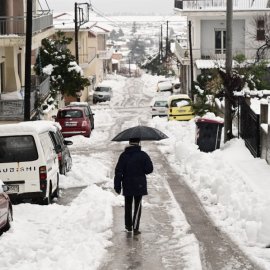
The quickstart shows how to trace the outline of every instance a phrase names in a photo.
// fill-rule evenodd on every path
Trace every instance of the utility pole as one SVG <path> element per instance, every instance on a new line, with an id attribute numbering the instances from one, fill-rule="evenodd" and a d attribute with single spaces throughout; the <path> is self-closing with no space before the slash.
<path id="1" fill-rule="evenodd" d="M 233 11 L 233 7 L 232 0 L 227 0 L 226 22 L 226 80 L 229 80 L 231 76 L 232 70 L 232 25 Z M 225 142 L 229 141 L 232 137 L 232 103 L 229 97 L 229 93 L 232 89 L 228 89 L 228 83 L 226 83 L 225 86 L 225 106 L 224 133 L 224 142 Z"/>
<path id="2" fill-rule="evenodd" d="M 160 60 L 163 60 L 163 28 L 161 23 L 161 31 L 160 46 L 160 52 L 161 50 L 160 56 Z"/>
<path id="3" fill-rule="evenodd" d="M 166 61 L 168 57 L 169 47 L 169 42 L 168 31 L 169 27 L 168 29 L 168 23 L 169 23 L 167 20 L 166 33 Z"/>
<path id="4" fill-rule="evenodd" d="M 78 21 L 78 4 L 76 1 L 74 5 L 75 15 L 74 13 L 75 17 L 75 22 L 74 20 L 75 26 L 75 56 L 77 64 L 79 65 L 79 59 L 78 42 L 78 34 L 79 30 Z"/>
<path id="5" fill-rule="evenodd" d="M 32 0 L 27 0 L 27 8 L 26 29 L 26 42 L 25 63 L 25 80 L 24 101 L 24 121 L 29 121 L 30 119 L 30 112 L 31 84 L 31 61 L 32 41 Z"/>
<path id="6" fill-rule="evenodd" d="M 79 65 L 79 49 L 78 38 L 79 30 L 80 26 L 89 21 L 89 12 L 90 4 L 88 3 L 79 3 L 75 2 L 74 7 L 74 14 L 75 32 L 75 56 L 77 64 Z M 79 6 L 86 6 L 87 13 L 85 17 L 84 10 L 82 7 Z"/>
<path id="7" fill-rule="evenodd" d="M 188 24 L 189 34 L 189 42 L 190 58 L 190 67 L 191 79 L 190 77 L 191 81 L 191 98 L 193 102 L 194 100 L 193 92 L 194 88 L 194 80 L 193 63 L 193 59 L 192 42 L 192 38 L 191 33 L 192 35 L 191 26 L 192 28 L 191 22 L 190 20 Z"/>

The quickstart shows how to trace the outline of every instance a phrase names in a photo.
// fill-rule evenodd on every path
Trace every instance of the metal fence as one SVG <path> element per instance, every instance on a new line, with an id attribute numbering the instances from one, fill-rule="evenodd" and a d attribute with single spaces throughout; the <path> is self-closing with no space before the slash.
<path id="1" fill-rule="evenodd" d="M 240 116 L 240 135 L 245 142 L 246 146 L 250 151 L 254 157 L 260 157 L 261 155 L 261 150 L 260 143 L 261 145 L 260 136 L 260 115 L 255 113 L 250 107 L 247 103 L 244 98 L 241 98 L 239 102 Z"/>
<path id="2" fill-rule="evenodd" d="M 26 17 L 24 16 L 0 16 L 0 35 L 17 35 L 22 36 L 26 34 Z M 34 33 L 38 32 L 42 30 L 53 26 L 53 15 L 51 14 L 44 14 L 46 15 L 34 16 L 33 15 L 32 33 Z"/>
<path id="3" fill-rule="evenodd" d="M 51 78 L 47 77 L 32 76 L 31 78 L 31 82 L 30 105 L 30 109 L 31 115 L 35 113 L 35 112 L 38 108 L 39 104 L 46 100 L 46 99 L 49 95 L 50 91 L 50 79 Z M 20 99 L 16 100 L 0 100 L 0 120 L 22 120 L 24 116 L 24 99 Z M 24 89 L 22 88 L 21 92 L 22 92 L 24 97 Z"/>

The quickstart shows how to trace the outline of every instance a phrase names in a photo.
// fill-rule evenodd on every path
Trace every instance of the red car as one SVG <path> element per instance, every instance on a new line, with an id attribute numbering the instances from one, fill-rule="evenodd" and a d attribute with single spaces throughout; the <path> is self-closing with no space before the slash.
<path id="1" fill-rule="evenodd" d="M 6 193 L 6 192 L 8 189 L 8 188 L 0 179 L 0 234 L 3 232 L 7 231 L 10 228 L 13 217 L 13 214 L 12 205 L 10 201 L 9 197 Z"/>
<path id="2" fill-rule="evenodd" d="M 59 124 L 61 125 L 62 129 L 61 131 L 64 137 L 70 137 L 76 135 L 82 135 L 86 137 L 90 137 L 91 133 L 91 125 L 87 112 L 87 108 L 81 107 L 71 107 L 69 106 L 59 110 L 55 119 L 55 121 L 60 123 Z"/>

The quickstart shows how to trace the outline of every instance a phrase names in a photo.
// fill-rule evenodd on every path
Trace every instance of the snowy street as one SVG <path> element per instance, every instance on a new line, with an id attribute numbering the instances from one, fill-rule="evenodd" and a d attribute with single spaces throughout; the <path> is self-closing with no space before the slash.
<path id="1" fill-rule="evenodd" d="M 112 101 L 91 106 L 95 116 L 95 127 L 90 138 L 79 136 L 72 137 L 73 145 L 70 146 L 73 162 L 72 170 L 60 178 L 61 196 L 52 205 L 46 206 L 31 204 L 14 205 L 14 220 L 12 229 L 0 236 L 0 260 L 1 270 L 42 270 L 53 269 L 57 270 L 126 269 L 184 269 L 189 270 L 270 269 L 270 249 L 264 247 L 270 243 L 269 193 L 270 168 L 264 160 L 256 159 L 251 156 L 241 140 L 234 139 L 213 153 L 203 153 L 198 150 L 195 141 L 195 125 L 194 120 L 187 122 L 169 122 L 164 118 L 151 118 L 150 103 L 155 94 L 158 77 L 144 75 L 140 78 L 127 78 L 111 75 L 108 80 L 112 86 L 113 94 Z M 139 124 L 152 126 L 166 133 L 169 138 L 158 142 L 142 142 L 142 147 L 150 156 L 154 164 L 154 172 L 148 176 L 149 195 L 143 198 L 141 225 L 142 234 L 136 237 L 127 235 L 124 231 L 124 198 L 113 191 L 114 168 L 119 155 L 128 143 L 111 142 L 112 138 L 121 131 Z"/>

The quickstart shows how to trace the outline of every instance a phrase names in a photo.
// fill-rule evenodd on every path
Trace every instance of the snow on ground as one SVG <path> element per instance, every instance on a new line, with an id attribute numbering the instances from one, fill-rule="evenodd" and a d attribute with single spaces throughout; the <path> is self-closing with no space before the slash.
<path id="1" fill-rule="evenodd" d="M 0 259 L 1 270 L 57 269 L 96 269 L 101 262 L 108 246 L 112 244 L 109 239 L 112 235 L 112 206 L 122 204 L 122 196 L 116 196 L 111 192 L 112 184 L 110 173 L 113 158 L 107 153 L 97 152 L 86 157 L 78 154 L 73 154 L 73 170 L 60 179 L 62 188 L 82 186 L 87 186 L 75 200 L 68 206 L 54 204 L 49 206 L 26 204 L 15 205 L 13 228 L 1 236 Z M 270 199 L 269 195 L 270 185 L 270 168 L 263 159 L 253 158 L 245 146 L 243 140 L 235 139 L 230 141 L 212 153 L 204 153 L 199 151 L 195 141 L 196 126 L 194 120 L 183 122 L 167 121 L 163 118 L 149 119 L 149 125 L 159 129 L 168 135 L 169 139 L 157 142 L 158 146 L 176 170 L 196 192 L 218 227 L 227 232 L 250 257 L 266 269 L 270 269 L 270 250 L 264 247 L 270 243 L 270 219 L 269 215 Z M 96 121 L 95 128 L 90 140 L 81 136 L 72 137 L 73 144 L 70 150 L 97 145 L 110 138 L 104 127 L 110 127 L 118 113 L 115 107 L 125 99 L 125 90 L 124 86 L 127 79 L 113 74 L 108 78 L 113 88 L 113 97 L 110 103 L 93 106 Z M 170 212 L 176 236 L 179 232 L 179 228 L 189 227 L 178 205 L 172 200 L 173 207 Z M 144 94 L 151 97 L 155 95 L 158 77 L 147 75 L 142 76 Z M 186 245 L 186 256 L 187 262 L 198 261 L 199 257 L 196 245 Z M 197 240 L 186 238 L 187 244 Z M 132 123 L 127 122 L 127 127 L 131 127 Z"/>
<path id="2" fill-rule="evenodd" d="M 195 142 L 196 125 L 194 120 L 187 122 L 169 122 L 165 119 L 159 118 L 155 118 L 148 123 L 152 126 L 159 129 L 168 135 L 169 139 L 158 142 L 159 147 L 179 174 L 183 176 L 186 181 L 198 195 L 207 210 L 217 225 L 230 235 L 239 246 L 243 249 L 245 253 L 260 265 L 266 269 L 270 269 L 270 250 L 265 248 L 270 242 L 270 218 L 269 214 L 270 200 L 269 194 L 270 188 L 270 168 L 266 161 L 252 156 L 245 146 L 243 140 L 239 139 L 234 139 L 222 146 L 220 150 L 209 153 L 200 152 Z"/>

